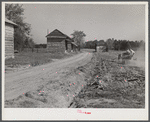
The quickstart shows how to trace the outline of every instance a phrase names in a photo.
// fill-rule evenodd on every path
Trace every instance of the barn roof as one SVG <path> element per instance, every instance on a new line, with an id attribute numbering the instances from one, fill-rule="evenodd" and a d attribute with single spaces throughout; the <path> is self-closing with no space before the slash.
<path id="1" fill-rule="evenodd" d="M 15 23 L 11 21 L 6 18 L 5 19 L 5 23 L 8 23 L 14 25 L 14 27 L 15 27 L 19 26 Z"/>
<path id="2" fill-rule="evenodd" d="M 65 39 L 65 40 L 70 42 L 77 47 L 78 46 L 75 42 L 74 43 L 72 39 Z"/>
<path id="3" fill-rule="evenodd" d="M 67 41 L 72 42 L 70 39 L 64 39 Z"/>
<path id="4" fill-rule="evenodd" d="M 45 37 L 50 38 L 65 38 L 66 41 L 70 42 L 74 45 L 77 46 L 77 44 L 75 44 L 73 39 L 68 36 L 57 29 L 56 29 L 50 33 Z"/>
<path id="5" fill-rule="evenodd" d="M 79 46 L 74 42 L 70 42 L 73 44 L 77 47 Z"/>
<path id="6" fill-rule="evenodd" d="M 74 40 L 73 39 L 66 35 L 66 36 L 69 38 L 65 40 L 71 41 L 71 43 L 77 47 L 79 46 L 74 42 Z"/>
<path id="7" fill-rule="evenodd" d="M 68 36 L 62 33 L 62 32 L 57 29 L 56 29 L 50 33 L 46 36 L 47 38 L 51 37 L 52 38 L 66 38 Z"/>
<path id="8" fill-rule="evenodd" d="M 72 42 L 75 42 L 73 41 L 75 40 L 66 35 L 68 39 Z M 75 44 L 76 43 L 74 43 L 74 44 Z"/>
<path id="9" fill-rule="evenodd" d="M 104 41 L 98 41 L 97 44 L 97 46 L 105 46 L 106 45 Z"/>

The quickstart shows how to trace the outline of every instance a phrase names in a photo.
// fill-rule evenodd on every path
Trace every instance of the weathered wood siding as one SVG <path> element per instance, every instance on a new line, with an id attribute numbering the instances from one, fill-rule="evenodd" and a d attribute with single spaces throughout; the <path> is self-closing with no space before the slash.
<path id="1" fill-rule="evenodd" d="M 47 41 L 47 51 L 49 52 L 53 52 L 51 53 L 56 52 L 65 52 L 66 48 L 65 46 L 65 42 L 64 38 L 48 38 Z"/>
<path id="2" fill-rule="evenodd" d="M 66 51 L 71 52 L 71 43 L 68 43 L 67 46 L 68 46 L 68 50 Z"/>
<path id="3" fill-rule="evenodd" d="M 5 24 L 5 58 L 14 58 L 14 26 L 10 24 L 6 23 Z"/>
<path id="4" fill-rule="evenodd" d="M 73 47 L 73 51 L 77 51 L 77 48 L 74 44 Z"/>

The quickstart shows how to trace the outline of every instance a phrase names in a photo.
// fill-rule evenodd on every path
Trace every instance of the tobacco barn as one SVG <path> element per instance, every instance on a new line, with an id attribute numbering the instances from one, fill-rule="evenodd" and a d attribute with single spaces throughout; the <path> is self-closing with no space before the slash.
<path id="1" fill-rule="evenodd" d="M 60 31 L 56 29 L 50 33 L 46 36 L 47 38 L 47 51 L 49 52 L 53 52 L 51 53 L 56 52 L 71 52 L 76 51 L 77 46 L 71 38 L 65 34 L 64 34 Z"/>
<path id="2" fill-rule="evenodd" d="M 5 58 L 14 58 L 14 28 L 18 27 L 17 26 L 17 24 L 15 24 L 15 23 L 11 21 L 6 18 L 5 19 Z"/>

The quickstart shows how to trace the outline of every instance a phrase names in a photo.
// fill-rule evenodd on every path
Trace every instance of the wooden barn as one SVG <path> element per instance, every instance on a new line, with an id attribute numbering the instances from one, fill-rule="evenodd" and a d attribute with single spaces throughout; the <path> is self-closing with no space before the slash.
<path id="1" fill-rule="evenodd" d="M 13 22 L 5 18 L 5 58 L 14 58 L 14 28 L 17 27 L 17 26 L 18 25 Z"/>
<path id="2" fill-rule="evenodd" d="M 46 36 L 47 38 L 47 51 L 49 52 L 53 52 L 51 53 L 56 52 L 71 52 L 76 51 L 77 46 L 71 38 L 65 34 L 64 34 L 60 31 L 56 29 L 50 33 Z"/>

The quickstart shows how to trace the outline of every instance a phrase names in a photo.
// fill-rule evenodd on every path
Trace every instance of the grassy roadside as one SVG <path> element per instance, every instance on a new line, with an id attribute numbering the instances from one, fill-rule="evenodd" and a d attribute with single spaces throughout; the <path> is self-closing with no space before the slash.
<path id="1" fill-rule="evenodd" d="M 5 66 L 11 67 L 11 68 L 15 67 L 19 67 L 23 65 L 27 65 L 34 66 L 40 65 L 54 61 L 51 59 L 60 59 L 72 56 L 81 52 L 65 53 L 53 53 L 41 52 L 43 51 L 36 53 L 38 52 L 27 52 L 23 51 L 25 52 L 15 53 L 15 57 L 14 59 L 10 58 L 12 59 L 6 59 L 5 62 Z"/>

